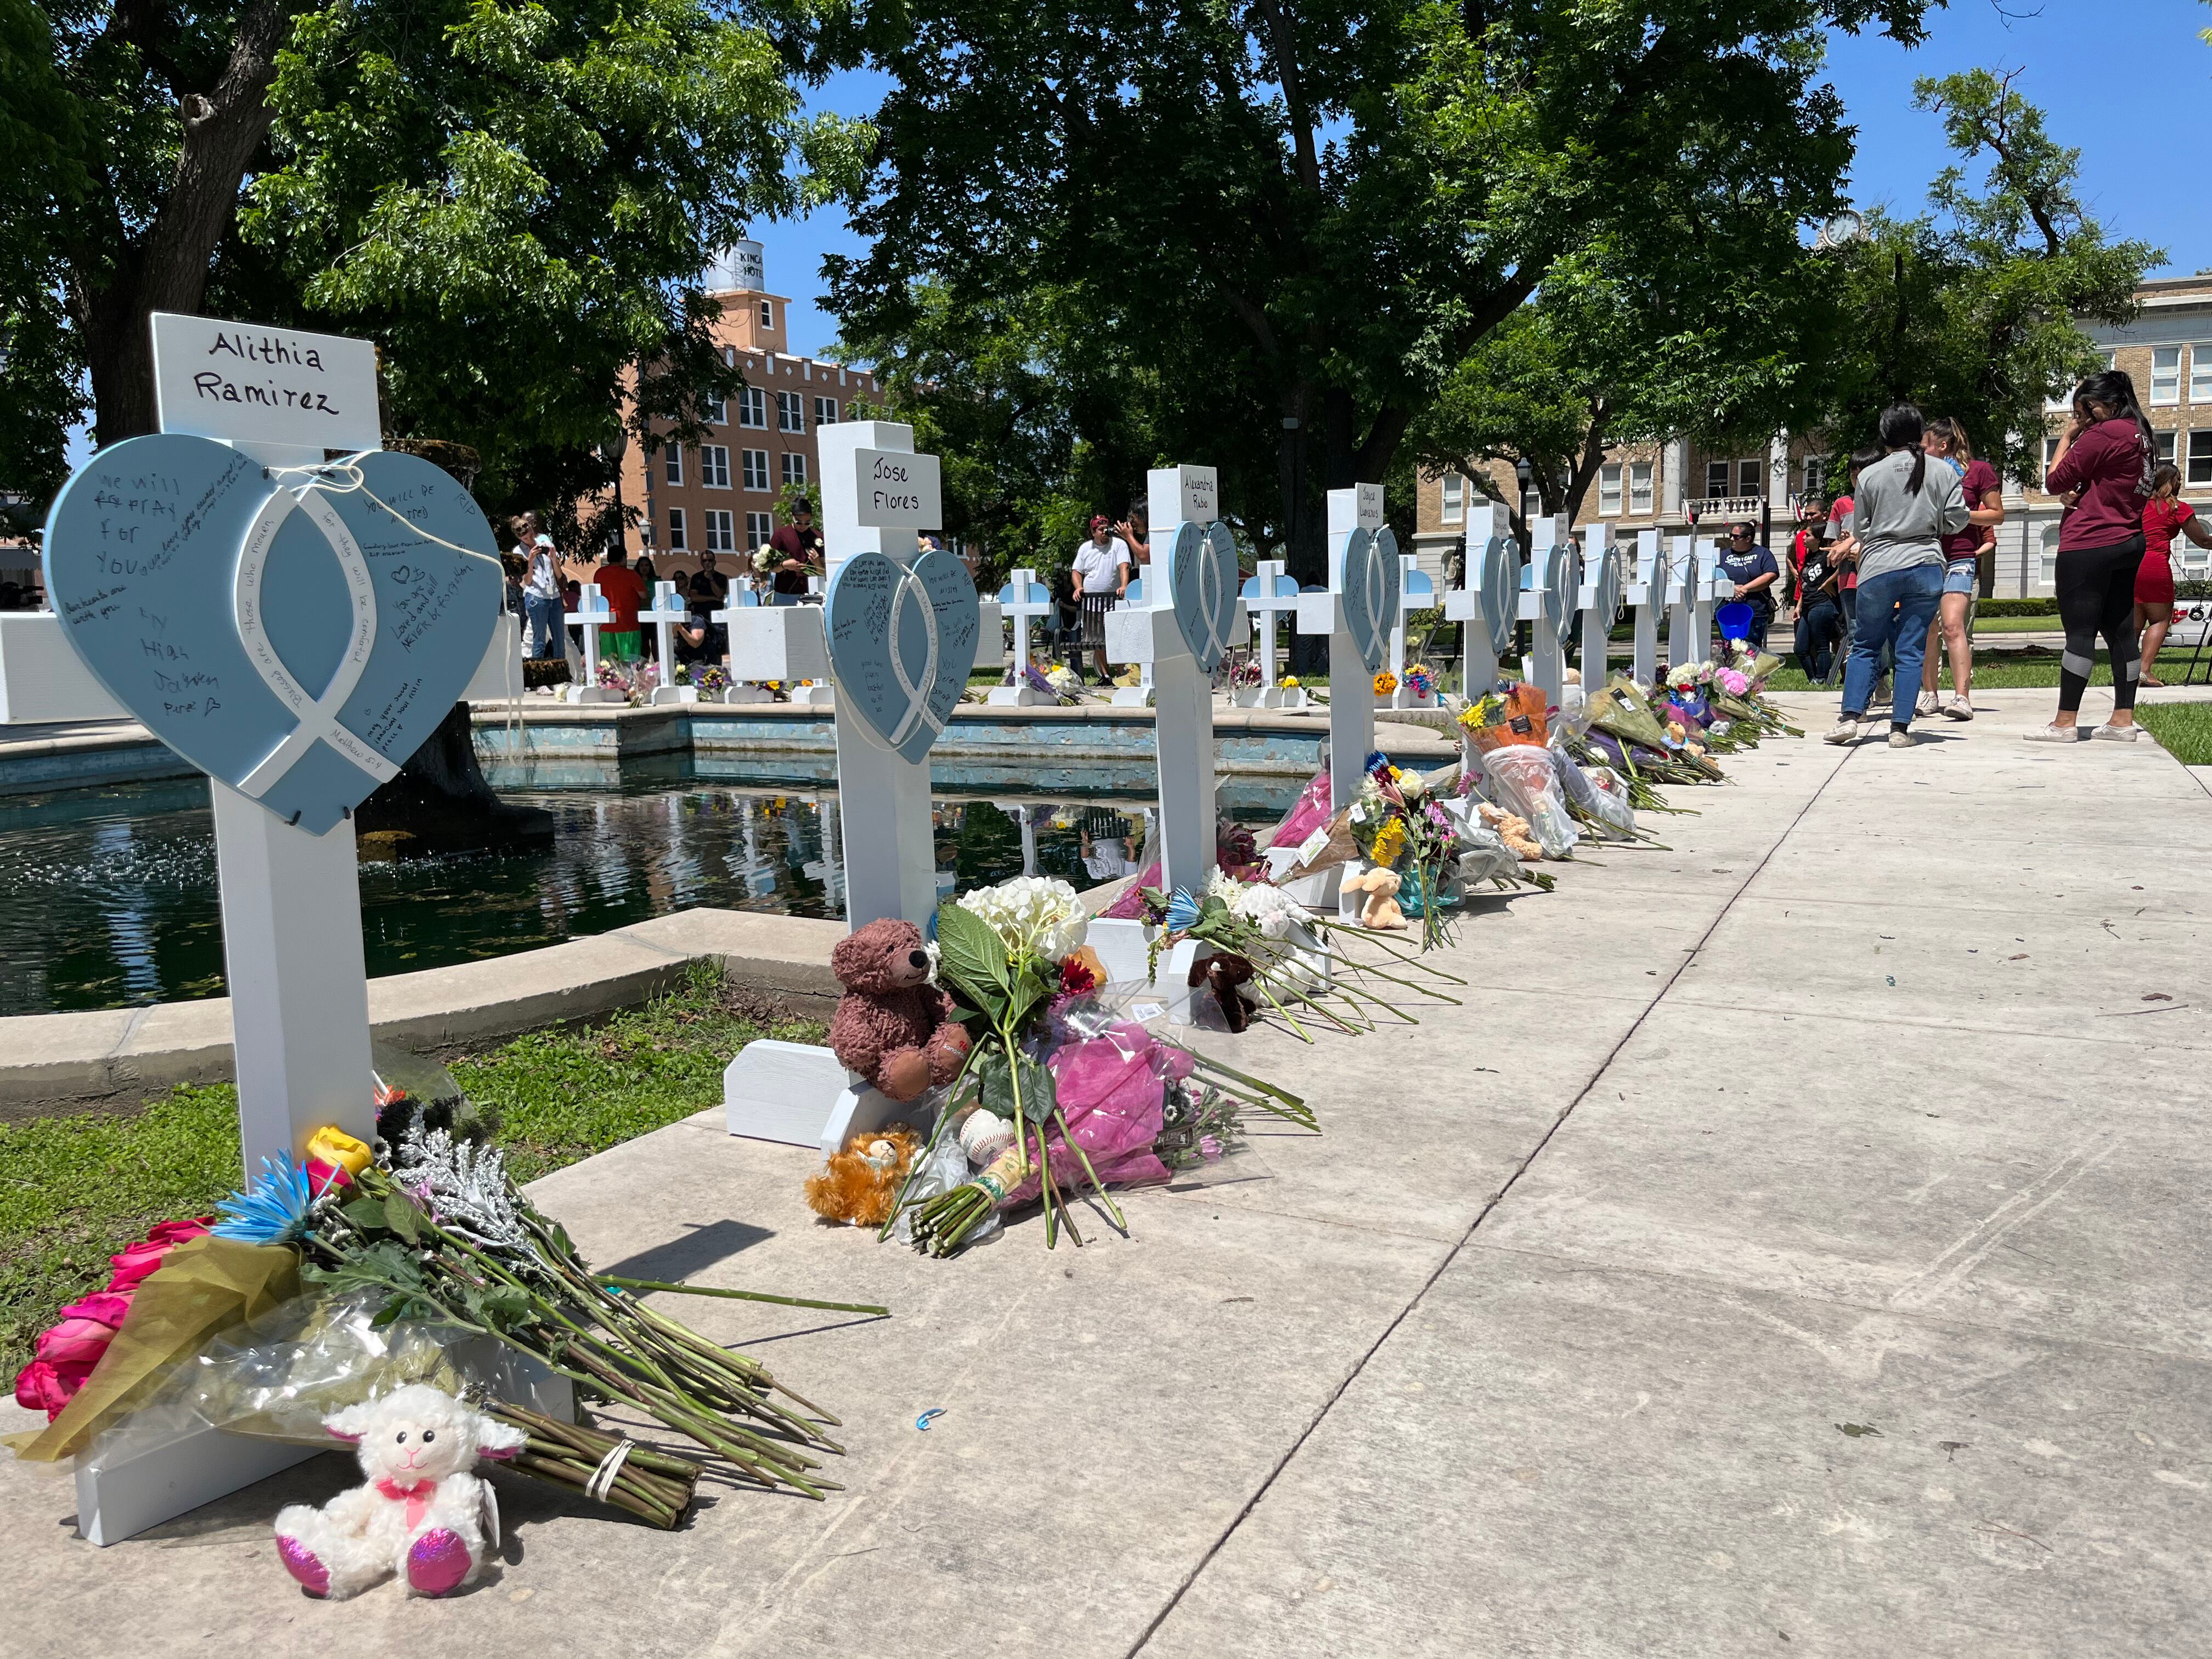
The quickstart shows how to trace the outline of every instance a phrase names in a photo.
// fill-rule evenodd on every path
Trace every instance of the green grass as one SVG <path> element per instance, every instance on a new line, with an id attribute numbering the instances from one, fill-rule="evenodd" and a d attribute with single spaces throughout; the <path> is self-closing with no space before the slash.
<path id="1" fill-rule="evenodd" d="M 1974 659 L 1973 684 L 1977 689 L 1993 690 L 2047 688 L 2056 690 L 2059 676 L 2058 655 L 2056 652 L 2016 651 L 1977 653 Z M 1785 691 L 1825 689 L 1807 680 L 1792 659 L 1768 680 L 1768 690 Z M 2110 668 L 2100 656 L 2092 676 L 2092 684 L 2110 685 Z M 1939 670 L 1938 687 L 1948 690 L 1952 682 L 1947 657 Z"/>
<path id="2" fill-rule="evenodd" d="M 240 1180 L 235 1089 L 226 1085 L 178 1086 L 134 1112 L 80 1114 L 0 1127 L 0 1379 L 11 1380 L 58 1308 L 106 1283 L 110 1256 L 160 1220 L 209 1213 Z M 526 1182 L 712 1106 L 720 1098 L 720 1071 L 740 1046 L 762 1036 L 818 1042 L 823 1026 L 770 1015 L 726 986 L 717 964 L 697 963 L 681 990 L 592 1026 L 530 1033 L 447 1063 L 472 1100 L 498 1109 L 511 1170 Z"/>
<path id="3" fill-rule="evenodd" d="M 1993 616 L 1977 612 L 1974 626 L 1976 634 L 2054 633 L 2063 631 L 2059 618 L 2054 615 Z"/>
<path id="4" fill-rule="evenodd" d="M 2166 749 L 2183 763 L 2192 766 L 2212 765 L 2212 702 L 2142 703 L 2136 709 L 2137 721 Z"/>

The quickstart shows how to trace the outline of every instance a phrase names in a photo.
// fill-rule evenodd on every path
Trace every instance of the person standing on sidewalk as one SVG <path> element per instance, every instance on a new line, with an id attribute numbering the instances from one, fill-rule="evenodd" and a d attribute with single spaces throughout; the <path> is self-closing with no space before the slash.
<path id="1" fill-rule="evenodd" d="M 2212 547 L 2212 537 L 2188 502 L 2180 500 L 2181 477 L 2176 466 L 2164 463 L 2154 471 L 2152 498 L 2145 506 L 2142 520 L 2146 547 L 2135 586 L 2135 623 L 2142 635 L 2140 686 L 2158 688 L 2165 684 L 2154 677 L 2156 659 L 2172 622 L 2177 597 L 2171 559 L 2172 538 L 2179 531 L 2200 547 Z"/>
<path id="2" fill-rule="evenodd" d="M 2099 634 L 2106 641 L 2113 682 L 2114 712 L 2091 737 L 2133 743 L 2137 736 L 2133 711 L 2141 666 L 2134 628 L 2136 583 L 2144 554 L 2143 509 L 2153 495 L 2156 451 L 2152 429 L 2139 407 L 2130 376 L 2115 368 L 2091 375 L 2075 389 L 2071 419 L 2046 470 L 2045 488 L 2052 495 L 2073 495 L 2075 502 L 2061 523 L 2055 587 L 2066 643 L 2062 657 L 2057 712 L 2050 726 L 2024 733 L 2028 741 L 2076 742 L 2079 708 L 2092 672 Z"/>
<path id="3" fill-rule="evenodd" d="M 1941 462 L 1931 465 L 1923 448 L 1923 421 L 1917 407 L 1901 403 L 1883 412 L 1879 427 L 1886 457 L 1861 472 L 1855 494 L 1853 520 L 1859 556 L 1857 616 L 1845 677 L 1841 720 L 1825 737 L 1830 744 L 1851 744 L 1863 732 L 1885 647 L 1895 647 L 1895 669 L 1889 740 L 1893 748 L 1909 747 L 1922 654 L 1943 586 L 1945 558 L 1942 538 L 1964 528 L 1970 520 L 1959 475 Z"/>
<path id="4" fill-rule="evenodd" d="M 516 525 L 519 543 L 526 549 L 528 565 L 524 586 L 524 603 L 530 638 L 528 654 L 532 658 L 557 659 L 565 656 L 563 594 L 558 557 L 552 538 L 544 532 L 541 516 L 533 511 L 523 513 Z"/>
<path id="5" fill-rule="evenodd" d="M 1923 447 L 1929 457 L 1942 459 L 1960 476 L 1964 499 L 1975 517 L 1969 527 L 1945 538 L 1946 574 L 1937 624 L 1948 653 L 1954 692 L 1947 704 L 1938 696 L 1936 629 L 1932 628 L 1925 647 L 1917 714 L 1941 714 L 1957 720 L 1971 720 L 1972 641 L 1966 621 L 1978 580 L 1981 548 L 2004 519 L 2001 483 L 1992 465 L 1974 456 L 1964 426 L 1948 416 L 1940 416 L 1928 422 Z"/>
<path id="6" fill-rule="evenodd" d="M 1719 568 L 1732 585 L 1731 600 L 1749 605 L 1753 612 L 1747 639 L 1753 652 L 1764 651 L 1777 608 L 1779 568 L 1771 550 L 1755 541 L 1755 528 L 1748 520 L 1732 523 L 1728 539 L 1720 551 Z"/>

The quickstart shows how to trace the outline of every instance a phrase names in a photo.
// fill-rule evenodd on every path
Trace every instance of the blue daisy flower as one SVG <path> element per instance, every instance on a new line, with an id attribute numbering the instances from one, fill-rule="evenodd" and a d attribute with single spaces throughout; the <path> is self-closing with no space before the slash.
<path id="1" fill-rule="evenodd" d="M 225 1219 L 211 1230 L 216 1236 L 259 1245 L 293 1243 L 306 1232 L 313 1195 L 306 1166 L 265 1156 L 262 1161 L 263 1171 L 250 1192 L 236 1192 L 216 1206 Z"/>
<path id="2" fill-rule="evenodd" d="M 1187 890 L 1178 889 L 1169 903 L 1166 921 L 1170 932 L 1182 931 L 1194 924 L 1200 916 L 1199 900 Z"/>

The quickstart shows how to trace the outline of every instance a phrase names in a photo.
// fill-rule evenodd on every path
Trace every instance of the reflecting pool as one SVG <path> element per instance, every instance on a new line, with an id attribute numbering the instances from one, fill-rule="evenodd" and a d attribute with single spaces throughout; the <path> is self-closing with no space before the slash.
<path id="1" fill-rule="evenodd" d="M 833 918 L 843 913 L 837 796 L 823 784 L 721 759 L 704 776 L 688 757 L 638 768 L 599 787 L 504 787 L 506 798 L 551 810 L 559 823 L 552 847 L 534 853 L 428 858 L 361 866 L 364 939 L 372 977 L 550 945 L 696 905 Z M 47 796 L 0 798 L 0 867 L 9 877 L 0 904 L 0 1014 L 111 1008 L 224 994 L 213 826 L 204 782 L 172 781 L 82 788 Z M 1108 769 L 1084 793 L 1039 799 L 1019 781 L 971 772 L 937 782 L 933 813 L 937 868 L 947 893 L 1032 871 L 1087 887 L 1130 872 L 1142 851 L 1153 785 L 1149 769 Z M 1274 823 L 1297 798 L 1297 779 L 1224 779 L 1223 811 L 1253 824 Z"/>

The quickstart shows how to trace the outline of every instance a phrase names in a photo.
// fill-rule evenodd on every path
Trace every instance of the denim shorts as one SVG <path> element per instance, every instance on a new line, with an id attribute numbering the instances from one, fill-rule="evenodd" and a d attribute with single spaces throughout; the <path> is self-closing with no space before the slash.
<path id="1" fill-rule="evenodd" d="M 1976 590 L 1978 569 L 1978 558 L 1968 557 L 1948 562 L 1943 588 L 1943 593 L 1972 596 Z"/>

